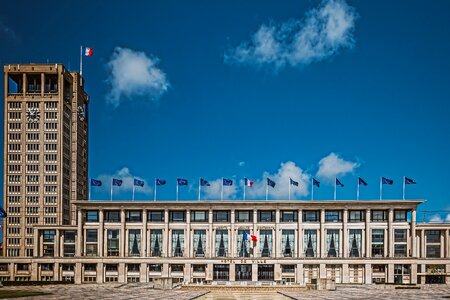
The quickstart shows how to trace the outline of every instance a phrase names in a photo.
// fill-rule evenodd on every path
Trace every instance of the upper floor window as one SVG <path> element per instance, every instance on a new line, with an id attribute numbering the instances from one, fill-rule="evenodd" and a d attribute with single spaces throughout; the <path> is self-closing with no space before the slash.
<path id="1" fill-rule="evenodd" d="M 164 222 L 164 211 L 148 211 L 147 214 L 147 221 L 150 222 Z"/>
<path id="2" fill-rule="evenodd" d="M 260 211 L 259 209 L 258 214 L 258 222 L 275 222 L 276 217 L 275 212 L 276 211 Z"/>
<path id="3" fill-rule="evenodd" d="M 394 242 L 397 243 L 403 243 L 407 241 L 407 230 L 405 229 L 395 229 L 394 232 Z"/>
<path id="4" fill-rule="evenodd" d="M 384 210 L 372 210 L 371 213 L 371 221 L 374 222 L 386 222 L 387 220 L 387 212 Z"/>
<path id="5" fill-rule="evenodd" d="M 171 211 L 170 210 L 169 215 L 170 222 L 186 222 L 186 211 Z"/>
<path id="6" fill-rule="evenodd" d="M 121 220 L 120 211 L 105 211 L 105 222 L 120 222 Z"/>
<path id="7" fill-rule="evenodd" d="M 325 210 L 325 222 L 341 222 L 342 220 L 342 211 L 331 211 L 327 210 L 326 212 Z"/>
<path id="8" fill-rule="evenodd" d="M 361 210 L 357 210 L 355 211 L 352 210 L 348 212 L 348 222 L 364 222 L 365 220 L 365 211 Z"/>
<path id="9" fill-rule="evenodd" d="M 129 222 L 142 222 L 142 212 L 140 211 L 127 211 L 126 214 L 126 221 Z"/>
<path id="10" fill-rule="evenodd" d="M 429 243 L 440 243 L 441 230 L 427 230 L 425 231 L 426 237 L 426 242 Z"/>
<path id="11" fill-rule="evenodd" d="M 253 211 L 249 210 L 245 210 L 247 211 L 235 211 L 235 221 L 238 222 L 252 222 L 253 220 Z"/>
<path id="12" fill-rule="evenodd" d="M 280 214 L 280 222 L 297 222 L 298 220 L 298 211 L 281 211 Z"/>
<path id="13" fill-rule="evenodd" d="M 318 210 L 304 210 L 303 213 L 303 222 L 320 222 L 320 211 Z"/>
<path id="14" fill-rule="evenodd" d="M 406 210 L 394 210 L 394 221 L 400 222 L 405 221 L 407 221 L 407 215 L 408 211 Z"/>
<path id="15" fill-rule="evenodd" d="M 216 222 L 230 222 L 230 211 L 218 211 L 214 210 L 213 213 L 213 221 Z"/>
<path id="16" fill-rule="evenodd" d="M 99 220 L 99 211 L 97 210 L 90 210 L 85 212 L 85 218 L 86 222 L 98 222 Z"/>
<path id="17" fill-rule="evenodd" d="M 191 211 L 191 215 L 190 213 L 191 218 L 191 222 L 208 222 L 209 211 Z"/>

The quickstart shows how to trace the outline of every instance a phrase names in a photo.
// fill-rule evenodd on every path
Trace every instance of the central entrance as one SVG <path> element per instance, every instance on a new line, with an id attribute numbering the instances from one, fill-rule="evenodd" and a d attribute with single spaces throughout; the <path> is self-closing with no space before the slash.
<path id="1" fill-rule="evenodd" d="M 236 264 L 235 267 L 235 280 L 238 281 L 251 281 L 252 279 L 252 265 L 250 264 Z"/>
<path id="2" fill-rule="evenodd" d="M 274 265 L 272 264 L 261 264 L 259 265 L 258 266 L 258 281 L 273 281 L 274 279 Z"/>

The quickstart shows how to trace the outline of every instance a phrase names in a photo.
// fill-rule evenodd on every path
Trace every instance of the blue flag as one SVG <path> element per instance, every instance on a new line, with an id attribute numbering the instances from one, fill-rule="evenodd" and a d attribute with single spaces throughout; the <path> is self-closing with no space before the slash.
<path id="1" fill-rule="evenodd" d="M 416 184 L 416 183 L 413 179 L 405 177 L 405 184 Z"/>
<path id="2" fill-rule="evenodd" d="M 102 186 L 102 182 L 101 180 L 91 179 L 91 186 Z"/>
<path id="3" fill-rule="evenodd" d="M 229 179 L 227 179 L 223 178 L 223 186 L 232 186 L 233 184 L 233 180 Z"/>
<path id="4" fill-rule="evenodd" d="M 119 186 L 119 187 L 121 186 L 123 182 L 122 180 L 113 178 L 112 181 L 112 185 L 115 186 Z"/>
<path id="5" fill-rule="evenodd" d="M 138 179 L 134 179 L 134 186 L 144 187 L 144 181 Z"/>
<path id="6" fill-rule="evenodd" d="M 358 177 L 358 184 L 362 185 L 367 186 L 367 184 L 362 178 Z"/>
<path id="7" fill-rule="evenodd" d="M 166 180 L 162 179 L 155 179 L 155 182 L 157 186 L 165 185 L 166 184 Z"/>
<path id="8" fill-rule="evenodd" d="M 394 182 L 393 180 L 383 177 L 382 178 L 382 184 L 392 185 Z"/>
<path id="9" fill-rule="evenodd" d="M 320 182 L 314 178 L 313 179 L 313 186 L 316 185 L 314 186 L 320 187 Z"/>
<path id="10" fill-rule="evenodd" d="M 188 185 L 188 181 L 187 179 L 177 178 L 177 184 L 180 186 L 186 186 Z"/>
<path id="11" fill-rule="evenodd" d="M 338 186 L 344 187 L 344 183 L 343 185 L 339 180 L 340 179 L 335 178 L 336 184 Z"/>
<path id="12" fill-rule="evenodd" d="M 200 186 L 210 186 L 210 183 L 206 180 L 205 180 L 202 178 L 200 178 Z"/>
<path id="13" fill-rule="evenodd" d="M 298 187 L 299 185 L 299 183 L 298 182 L 293 180 L 290 178 L 290 184 Z"/>
<path id="14" fill-rule="evenodd" d="M 6 218 L 7 216 L 7 214 L 3 207 L 0 207 L 0 217 Z"/>
<path id="15" fill-rule="evenodd" d="M 271 186 L 273 189 L 275 187 L 276 183 L 272 180 L 268 178 L 267 179 L 267 185 Z"/>

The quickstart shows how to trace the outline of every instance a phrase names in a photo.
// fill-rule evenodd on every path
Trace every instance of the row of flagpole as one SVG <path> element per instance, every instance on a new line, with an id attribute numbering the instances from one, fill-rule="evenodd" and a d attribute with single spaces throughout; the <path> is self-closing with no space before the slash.
<path id="1" fill-rule="evenodd" d="M 380 176 L 380 201 L 383 197 L 383 185 L 393 185 L 394 181 L 385 177 Z M 112 178 L 110 188 L 110 199 L 112 202 L 114 186 L 122 187 L 123 180 L 121 179 Z M 179 186 L 188 186 L 188 179 L 177 178 L 176 185 L 176 201 L 179 201 Z M 221 200 L 224 200 L 224 187 L 233 185 L 233 179 L 222 178 L 221 193 Z M 198 200 L 201 201 L 201 190 L 202 186 L 212 186 L 209 182 L 203 178 L 199 178 L 198 185 Z M 166 180 L 155 178 L 154 183 L 154 202 L 157 198 L 157 187 L 159 186 L 166 185 Z M 266 200 L 268 200 L 269 192 L 269 186 L 275 189 L 276 182 L 267 177 L 266 180 L 266 187 L 265 194 Z M 403 178 L 403 200 L 405 200 L 406 185 L 413 184 L 417 184 L 414 180 L 405 176 Z M 135 196 L 135 187 L 144 187 L 144 181 L 138 179 L 134 179 L 132 193 L 132 199 L 134 202 Z M 360 185 L 366 186 L 368 185 L 366 181 L 359 176 L 357 179 L 357 188 L 356 199 L 359 200 L 360 192 Z M 311 181 L 311 200 L 314 200 L 314 187 L 320 187 L 320 182 L 312 176 Z M 91 178 L 89 188 L 89 201 L 91 197 L 91 186 L 95 187 L 102 186 L 102 180 L 92 179 Z M 243 200 L 246 200 L 246 187 L 253 187 L 254 181 L 244 178 Z M 288 199 L 291 200 L 291 186 L 299 187 L 299 182 L 292 180 L 294 179 L 289 178 L 288 191 Z M 344 184 L 337 178 L 334 179 L 334 200 L 337 200 L 337 186 L 344 187 Z"/>

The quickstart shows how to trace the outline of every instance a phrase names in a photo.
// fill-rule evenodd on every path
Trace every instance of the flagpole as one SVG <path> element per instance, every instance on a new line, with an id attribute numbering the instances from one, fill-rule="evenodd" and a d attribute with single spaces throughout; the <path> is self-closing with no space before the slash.
<path id="1" fill-rule="evenodd" d="M 266 180 L 266 201 L 268 201 L 268 186 L 267 177 Z"/>
<path id="2" fill-rule="evenodd" d="M 134 201 L 135 197 L 135 185 L 133 181 L 133 184 L 132 197 L 132 201 Z"/>
<path id="3" fill-rule="evenodd" d="M 82 48 L 84 47 L 80 46 L 80 76 L 82 76 L 82 67 L 83 57 Z"/>
<path id="4" fill-rule="evenodd" d="M 178 191 L 179 193 L 178 188 L 178 180 L 177 178 L 176 191 L 176 201 L 178 201 Z"/>
<path id="5" fill-rule="evenodd" d="M 154 201 L 156 201 L 157 186 L 156 185 L 156 177 L 154 180 Z"/>
<path id="6" fill-rule="evenodd" d="M 314 198 L 314 190 L 313 177 L 311 180 L 311 200 L 315 199 Z"/>
<path id="7" fill-rule="evenodd" d="M 88 184 L 89 184 L 88 199 L 89 201 L 91 197 L 91 185 L 92 187 L 90 180 L 89 180 Z"/>
<path id="8" fill-rule="evenodd" d="M 357 200 L 359 200 L 360 190 L 360 181 L 358 176 L 358 180 L 357 178 L 358 181 L 357 186 Z"/>
<path id="9" fill-rule="evenodd" d="M 198 201 L 200 201 L 201 193 L 201 184 L 200 180 L 201 181 L 199 177 L 199 182 L 198 193 Z"/>
<path id="10" fill-rule="evenodd" d="M 223 200 L 223 193 L 224 187 L 223 182 L 223 178 L 222 176 L 222 180 L 221 195 L 221 200 Z"/>
<path id="11" fill-rule="evenodd" d="M 113 190 L 113 186 L 112 182 L 113 184 L 113 179 L 111 179 L 111 192 L 110 201 L 112 201 Z"/>
<path id="12" fill-rule="evenodd" d="M 291 180 L 289 177 L 289 186 L 288 190 L 289 190 L 288 194 L 289 194 L 288 200 L 291 200 Z"/>
<path id="13" fill-rule="evenodd" d="M 382 177 L 380 177 L 380 200 L 382 200 Z"/>
<path id="14" fill-rule="evenodd" d="M 405 200 L 405 185 L 406 187 L 405 182 L 405 176 L 403 176 L 403 200 Z"/>
<path id="15" fill-rule="evenodd" d="M 246 180 L 244 177 L 244 187 L 243 200 L 247 199 L 246 198 Z"/>
<path id="16" fill-rule="evenodd" d="M 336 200 L 336 179 L 335 177 L 334 188 L 334 200 Z"/>

